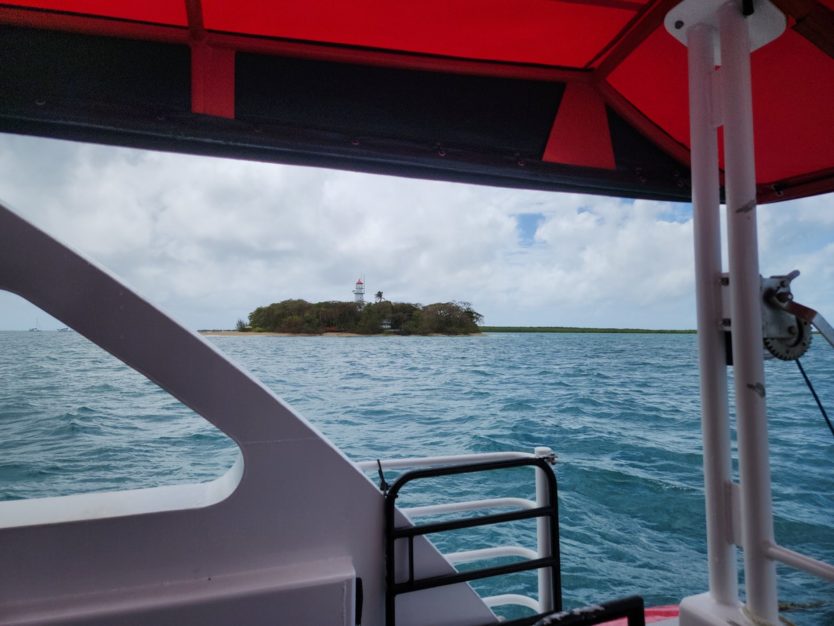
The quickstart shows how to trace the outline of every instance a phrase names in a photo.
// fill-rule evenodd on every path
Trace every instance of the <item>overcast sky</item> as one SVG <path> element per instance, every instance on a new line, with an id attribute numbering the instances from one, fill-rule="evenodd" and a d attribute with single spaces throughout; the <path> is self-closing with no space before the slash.
<path id="1" fill-rule="evenodd" d="M 230 328 L 255 307 L 289 298 L 349 301 L 356 278 L 365 276 L 368 294 L 381 290 L 388 300 L 424 303 L 453 300 L 469 301 L 492 325 L 554 325 L 693 329 L 695 323 L 691 208 L 685 204 L 631 201 L 574 194 L 532 192 L 374 176 L 337 171 L 155 153 L 4 135 L 0 135 L 0 198 L 23 217 L 113 271 L 132 288 L 190 328 Z M 800 269 L 803 274 L 793 286 L 798 299 L 834 319 L 834 195 L 759 207 L 761 271 L 769 275 Z M 12 294 L 0 292 L 0 329 L 55 328 L 63 325 Z"/>

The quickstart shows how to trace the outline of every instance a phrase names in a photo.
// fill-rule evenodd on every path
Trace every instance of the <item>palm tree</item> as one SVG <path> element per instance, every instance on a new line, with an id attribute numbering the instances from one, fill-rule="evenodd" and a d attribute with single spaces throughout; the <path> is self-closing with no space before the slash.
<path id="1" fill-rule="evenodd" d="M 375 295 L 376 302 L 379 303 L 383 301 L 383 293 L 382 291 L 378 291 Z"/>

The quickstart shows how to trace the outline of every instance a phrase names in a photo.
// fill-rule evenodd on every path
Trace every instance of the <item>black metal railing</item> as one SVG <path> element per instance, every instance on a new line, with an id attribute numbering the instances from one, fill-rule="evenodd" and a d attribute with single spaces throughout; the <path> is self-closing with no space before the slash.
<path id="1" fill-rule="evenodd" d="M 551 577 L 553 608 L 558 613 L 562 606 L 560 569 L 559 532 L 556 477 L 548 461 L 543 458 L 523 458 L 510 460 L 449 466 L 417 470 L 405 473 L 392 484 L 385 495 L 386 569 L 386 626 L 395 626 L 396 616 L 396 597 L 402 594 L 508 574 L 547 567 L 551 568 Z M 396 528 L 395 519 L 395 503 L 400 491 L 407 483 L 421 479 L 513 468 L 531 466 L 541 470 L 548 484 L 549 503 L 535 508 Z M 545 517 L 549 526 L 549 555 L 527 561 L 420 578 L 414 575 L 414 538 L 422 535 L 541 517 Z M 408 577 L 406 581 L 396 582 L 395 542 L 405 539 L 408 543 Z M 541 620 L 543 614 L 534 617 Z"/>

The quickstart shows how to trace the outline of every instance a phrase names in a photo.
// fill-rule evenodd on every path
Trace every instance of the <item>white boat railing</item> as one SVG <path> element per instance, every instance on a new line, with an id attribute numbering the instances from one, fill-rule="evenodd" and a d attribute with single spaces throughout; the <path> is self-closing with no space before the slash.
<path id="1" fill-rule="evenodd" d="M 536 447 L 533 453 L 515 451 L 509 452 L 483 453 L 366 461 L 357 462 L 357 466 L 364 472 L 411 469 L 499 461 L 524 458 L 544 458 L 552 464 L 556 463 L 556 454 L 549 447 Z M 505 497 L 428 505 L 399 509 L 411 520 L 422 517 L 452 513 L 501 508 L 509 508 L 519 510 L 532 509 L 549 505 L 550 495 L 546 481 L 540 469 L 535 469 L 536 500 L 514 497 Z M 445 558 L 453 565 L 505 557 L 517 557 L 527 560 L 549 557 L 550 529 L 545 519 L 538 519 L 537 524 L 537 544 L 535 550 L 519 545 L 504 545 L 444 554 Z M 484 603 L 491 608 L 506 605 L 523 606 L 539 613 L 554 610 L 551 570 L 548 566 L 538 570 L 537 598 L 516 594 L 500 594 L 483 598 Z"/>
<path id="2" fill-rule="evenodd" d="M 807 556 L 775 544 L 766 547 L 765 553 L 772 560 L 777 561 L 786 565 L 813 575 L 827 581 L 834 582 L 834 565 Z"/>
<path id="3" fill-rule="evenodd" d="M 357 461 L 357 466 L 364 471 L 378 470 L 378 463 L 381 463 L 383 470 L 404 469 L 410 469 L 422 467 L 430 467 L 444 465 L 460 465 L 477 462 L 486 462 L 508 460 L 512 459 L 544 457 L 549 458 L 555 455 L 549 447 L 536 448 L 534 453 L 514 451 L 487 453 L 479 453 L 456 455 L 448 455 L 382 460 Z M 547 453 L 538 454 L 541 449 Z"/>

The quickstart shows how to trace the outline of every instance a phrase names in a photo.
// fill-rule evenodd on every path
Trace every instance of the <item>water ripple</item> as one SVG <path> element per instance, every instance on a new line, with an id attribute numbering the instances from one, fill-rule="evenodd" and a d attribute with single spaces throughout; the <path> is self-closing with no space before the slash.
<path id="1" fill-rule="evenodd" d="M 649 604 L 671 603 L 707 588 L 697 364 L 694 336 L 570 335 L 518 334 L 463 338 L 423 337 L 385 338 L 215 338 L 215 343 L 308 418 L 349 455 L 357 459 L 515 450 L 547 445 L 557 450 L 565 596 L 569 606 L 632 593 L 643 594 Z M 73 333 L 0 333 L 0 499 L 12 499 L 84 491 L 141 487 L 209 479 L 223 472 L 234 460 L 235 446 L 219 432 L 147 380 Z M 767 371 L 776 533 L 781 544 L 834 562 L 834 443 L 792 364 L 768 362 Z M 834 623 L 831 588 L 800 573 L 786 572 L 780 583 L 781 600 L 797 603 L 825 602 L 814 612 L 789 614 L 797 625 Z M 422 504 L 448 492 L 478 498 L 506 495 L 533 497 L 529 473 L 507 478 L 469 481 L 410 496 Z M 533 542 L 533 527 L 515 523 L 437 541 L 445 549 L 464 549 L 469 543 Z M 804 363 L 826 404 L 834 408 L 834 353 L 817 341 Z M 518 575 L 498 589 L 494 580 L 475 585 L 486 592 L 531 592 L 536 576 Z"/>

